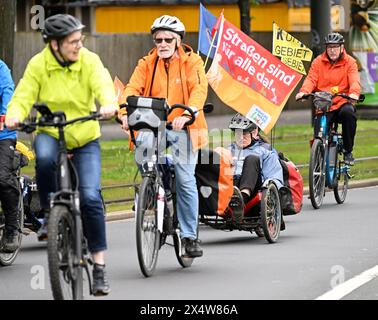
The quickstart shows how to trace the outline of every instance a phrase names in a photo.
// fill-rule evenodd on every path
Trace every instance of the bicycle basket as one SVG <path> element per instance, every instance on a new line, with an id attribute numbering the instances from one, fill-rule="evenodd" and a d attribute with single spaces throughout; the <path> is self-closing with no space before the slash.
<path id="1" fill-rule="evenodd" d="M 327 92 L 316 92 L 313 101 L 313 103 L 317 112 L 328 112 L 328 111 L 332 104 L 332 94 Z"/>
<path id="2" fill-rule="evenodd" d="M 161 126 L 163 121 L 164 123 L 167 119 L 167 113 L 168 107 L 165 98 L 154 98 L 139 96 L 129 96 L 127 99 L 127 104 L 128 122 L 130 129 L 134 130 L 147 129 L 155 130 Z"/>

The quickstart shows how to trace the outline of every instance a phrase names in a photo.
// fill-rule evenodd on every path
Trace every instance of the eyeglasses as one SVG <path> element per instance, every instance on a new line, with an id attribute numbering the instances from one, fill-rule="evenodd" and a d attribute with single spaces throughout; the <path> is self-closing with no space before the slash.
<path id="1" fill-rule="evenodd" d="M 85 40 L 85 36 L 83 34 L 80 39 L 69 41 L 66 43 L 71 46 L 76 47 L 80 44 L 78 43 L 81 42 L 83 44 Z"/>
<path id="2" fill-rule="evenodd" d="M 327 48 L 327 50 L 336 50 L 341 48 L 341 45 L 328 45 Z"/>
<path id="3" fill-rule="evenodd" d="M 154 40 L 155 44 L 160 44 L 164 41 L 169 44 L 171 44 L 175 38 L 155 38 Z"/>

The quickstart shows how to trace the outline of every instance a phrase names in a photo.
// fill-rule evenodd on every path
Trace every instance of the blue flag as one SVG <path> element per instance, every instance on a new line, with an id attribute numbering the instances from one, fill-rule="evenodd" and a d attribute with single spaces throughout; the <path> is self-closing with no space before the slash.
<path id="1" fill-rule="evenodd" d="M 208 55 L 212 39 L 212 31 L 218 19 L 200 3 L 200 15 L 199 30 L 198 49 L 201 53 L 207 56 Z M 215 39 L 209 57 L 213 58 L 217 42 Z"/>

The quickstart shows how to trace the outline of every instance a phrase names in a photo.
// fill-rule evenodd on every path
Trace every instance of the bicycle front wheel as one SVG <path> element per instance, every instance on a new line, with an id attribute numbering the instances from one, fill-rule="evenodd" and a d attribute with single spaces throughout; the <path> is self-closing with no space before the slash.
<path id="1" fill-rule="evenodd" d="M 339 153 L 336 158 L 336 163 L 335 168 L 337 168 L 337 171 L 335 176 L 334 189 L 333 189 L 336 202 L 340 204 L 344 203 L 345 200 L 347 195 L 349 180 L 349 178 L 347 170 L 348 168 L 341 159 L 340 160 L 341 156 Z"/>
<path id="2" fill-rule="evenodd" d="M 75 228 L 73 216 L 66 206 L 60 205 L 52 207 L 48 222 L 48 242 L 47 247 L 48 261 L 51 289 L 55 300 L 83 300 L 83 270 L 80 264 L 81 257 L 75 257 Z"/>
<path id="3" fill-rule="evenodd" d="M 312 206 L 316 209 L 320 208 L 322 204 L 324 196 L 325 188 L 325 171 L 324 173 L 325 166 L 324 155 L 325 153 L 324 146 L 321 140 L 315 139 L 312 146 L 311 151 L 310 163 L 309 168 L 309 190 Z"/>
<path id="4" fill-rule="evenodd" d="M 15 260 L 19 252 L 21 247 L 22 237 L 22 232 L 20 232 L 18 236 L 18 247 L 15 251 L 11 253 L 1 252 L 1 248 L 0 251 L 0 265 L 4 266 L 8 266 L 12 264 Z M 24 223 L 24 213 L 23 198 L 22 191 L 20 191 L 20 193 L 18 205 L 18 226 L 20 231 L 24 230 L 23 229 Z M 5 220 L 3 213 L 0 213 L 0 240 L 3 235 L 5 224 Z"/>
<path id="5" fill-rule="evenodd" d="M 157 212 L 157 190 L 155 180 L 149 177 L 144 177 L 140 187 L 136 212 L 136 239 L 138 259 L 141 271 L 146 278 L 152 275 L 156 266 L 160 244 L 160 233 L 158 229 Z"/>

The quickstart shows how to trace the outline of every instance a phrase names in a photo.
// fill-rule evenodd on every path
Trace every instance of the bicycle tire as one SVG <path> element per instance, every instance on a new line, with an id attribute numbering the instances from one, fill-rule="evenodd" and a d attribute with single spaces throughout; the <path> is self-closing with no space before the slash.
<path id="1" fill-rule="evenodd" d="M 280 233 L 281 221 L 282 217 L 281 212 L 280 200 L 278 190 L 276 186 L 272 181 L 267 186 L 263 188 L 262 193 L 260 217 L 261 215 L 261 226 L 263 230 L 266 240 L 270 243 L 275 243 L 278 239 Z"/>
<path id="2" fill-rule="evenodd" d="M 174 246 L 175 252 L 176 257 L 179 263 L 183 268 L 187 268 L 191 266 L 194 260 L 194 258 L 188 257 L 184 257 L 182 254 L 181 240 L 179 236 L 180 235 L 176 233 L 172 235 L 173 237 Z"/>
<path id="3" fill-rule="evenodd" d="M 8 266 L 12 265 L 16 258 L 21 248 L 22 238 L 22 232 L 24 224 L 24 212 L 23 199 L 23 195 L 21 191 L 20 192 L 18 206 L 19 210 L 18 211 L 18 223 L 20 232 L 18 238 L 18 246 L 17 250 L 11 253 L 0 252 L 0 265 L 3 266 Z M 1 239 L 3 232 L 4 228 L 4 224 L 0 222 L 0 239 Z"/>
<path id="4" fill-rule="evenodd" d="M 158 230 L 157 217 L 157 190 L 154 178 L 148 177 L 144 177 L 141 184 L 139 192 L 137 209 L 136 212 L 136 239 L 138 260 L 141 271 L 145 277 L 151 276 L 155 271 L 160 245 L 160 231 Z"/>
<path id="5" fill-rule="evenodd" d="M 320 139 L 315 139 L 312 146 L 311 151 L 310 161 L 309 168 L 309 192 L 312 205 L 315 209 L 319 209 L 323 202 L 324 195 L 325 189 L 325 173 L 324 171 L 325 167 L 325 163 L 324 158 L 325 154 L 324 145 Z"/>
<path id="6" fill-rule="evenodd" d="M 73 216 L 67 207 L 63 205 L 57 205 L 52 208 L 50 214 L 48 222 L 48 239 L 47 248 L 49 273 L 52 292 L 55 300 L 83 300 L 83 269 L 81 265 L 74 265 L 75 245 L 75 228 Z"/>
<path id="7" fill-rule="evenodd" d="M 348 173 L 346 169 L 347 169 L 344 163 L 340 160 L 341 154 L 338 153 L 336 157 L 336 163 L 335 167 L 337 168 L 337 172 L 335 176 L 334 189 L 333 187 L 334 195 L 335 199 L 338 204 L 340 204 L 344 203 L 347 195 L 348 190 L 349 178 Z"/>

